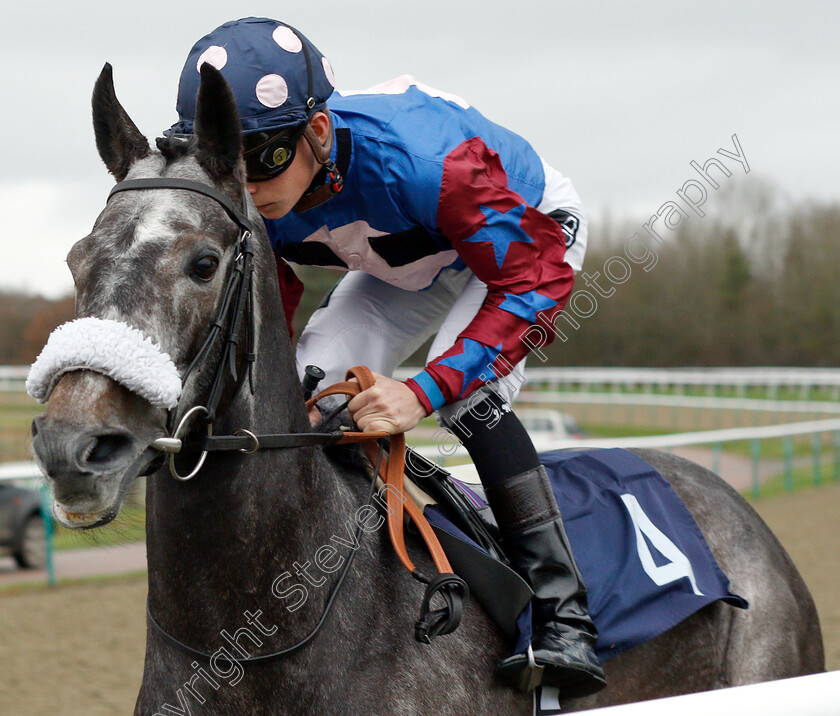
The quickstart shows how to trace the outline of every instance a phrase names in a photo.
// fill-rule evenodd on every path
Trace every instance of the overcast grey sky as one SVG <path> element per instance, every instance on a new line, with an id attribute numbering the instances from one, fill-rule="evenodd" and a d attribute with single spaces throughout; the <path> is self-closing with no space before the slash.
<path id="1" fill-rule="evenodd" d="M 13 10 L 4 5 L 0 68 L 4 96 L 0 148 L 0 288 L 24 288 L 54 296 L 73 289 L 63 257 L 74 242 L 88 233 L 113 181 L 96 155 L 88 104 L 94 80 L 106 60 L 113 65 L 118 97 L 141 130 L 152 139 L 176 119 L 174 108 L 178 76 L 191 44 L 224 21 L 250 15 L 274 17 L 299 27 L 331 61 L 339 88 L 361 89 L 406 72 L 427 84 L 460 95 L 492 119 L 524 135 L 551 164 L 572 178 L 590 214 L 649 216 L 694 174 L 689 161 L 703 162 L 721 148 L 733 151 L 731 135 L 736 133 L 752 170 L 747 181 L 770 180 L 794 201 L 840 199 L 840 41 L 840 6 L 835 2 L 610 2 L 427 0 L 413 3 L 379 0 L 300 2 L 208 0 L 196 3 L 147 2 L 127 4 L 78 0 L 65 4 L 16 3 Z M 744 170 L 730 161 L 734 174 Z"/>

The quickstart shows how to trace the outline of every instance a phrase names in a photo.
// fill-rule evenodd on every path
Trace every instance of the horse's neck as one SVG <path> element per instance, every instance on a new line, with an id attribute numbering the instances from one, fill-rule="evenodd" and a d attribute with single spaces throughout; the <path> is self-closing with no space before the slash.
<path id="1" fill-rule="evenodd" d="M 244 611 L 281 614 L 285 642 L 306 632 L 312 625 L 330 589 L 317 590 L 306 609 L 291 613 L 277 594 L 296 582 L 306 583 L 300 567 L 314 560 L 318 547 L 330 544 L 330 535 L 343 534 L 342 520 L 352 509 L 353 499 L 346 484 L 339 482 L 318 447 L 264 451 L 247 456 L 237 452 L 212 453 L 200 473 L 188 483 L 175 482 L 164 469 L 151 478 L 147 494 L 148 518 L 149 604 L 159 623 L 199 649 L 216 648 L 221 628 L 233 632 L 245 623 Z M 254 369 L 255 395 L 251 395 L 246 382 L 213 427 L 216 434 L 229 434 L 242 427 L 257 433 L 300 432 L 308 427 L 280 302 L 277 296 L 274 269 L 263 254 L 258 277 L 258 356 Z M 289 576 L 272 593 L 272 586 L 287 572 Z"/>

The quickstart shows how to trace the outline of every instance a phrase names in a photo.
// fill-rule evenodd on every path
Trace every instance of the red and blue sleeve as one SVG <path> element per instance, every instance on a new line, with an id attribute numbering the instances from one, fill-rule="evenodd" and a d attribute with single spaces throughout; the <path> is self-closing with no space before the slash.
<path id="1" fill-rule="evenodd" d="M 474 137 L 457 146 L 445 159 L 437 215 L 438 230 L 449 240 L 464 262 L 489 289 L 484 303 L 450 349 L 430 362 L 421 372 L 406 382 L 429 412 L 466 397 L 483 384 L 508 374 L 529 351 L 529 346 L 519 338 L 538 320 L 552 322 L 568 300 L 574 280 L 573 270 L 565 261 L 565 239 L 559 224 L 530 205 L 508 186 L 507 176 L 498 154 L 487 147 L 480 138 Z M 550 340 L 554 333 L 545 331 Z"/>
<path id="2" fill-rule="evenodd" d="M 285 316 L 290 337 L 294 338 L 293 323 L 293 318 L 304 290 L 303 284 L 289 264 L 276 253 L 274 253 L 281 295 Z"/>

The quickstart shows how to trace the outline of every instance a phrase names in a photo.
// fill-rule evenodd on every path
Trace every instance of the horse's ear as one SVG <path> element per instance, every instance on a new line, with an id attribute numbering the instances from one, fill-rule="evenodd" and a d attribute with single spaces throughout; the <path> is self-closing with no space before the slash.
<path id="1" fill-rule="evenodd" d="M 97 149 L 105 165 L 118 182 L 125 178 L 133 162 L 150 154 L 151 149 L 147 139 L 143 136 L 117 99 L 115 92 L 111 65 L 106 62 L 96 82 L 92 97 L 93 120 Z"/>
<path id="2" fill-rule="evenodd" d="M 206 61 L 200 68 L 201 80 L 197 99 L 196 114 L 194 129 L 198 148 L 197 159 L 212 176 L 220 179 L 232 176 L 241 181 L 245 178 L 240 166 L 242 150 L 241 126 L 233 93 L 220 71 Z"/>

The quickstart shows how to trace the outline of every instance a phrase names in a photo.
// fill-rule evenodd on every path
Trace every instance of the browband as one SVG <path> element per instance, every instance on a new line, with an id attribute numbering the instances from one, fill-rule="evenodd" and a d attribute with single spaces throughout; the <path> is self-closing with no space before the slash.
<path id="1" fill-rule="evenodd" d="M 202 194 L 215 200 L 226 212 L 229 216 L 243 231 L 252 232 L 253 228 L 252 222 L 235 207 L 229 198 L 209 185 L 186 179 L 167 177 L 149 178 L 128 180 L 117 183 L 109 192 L 108 199 L 117 193 L 128 190 L 147 189 L 182 189 Z"/>

